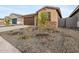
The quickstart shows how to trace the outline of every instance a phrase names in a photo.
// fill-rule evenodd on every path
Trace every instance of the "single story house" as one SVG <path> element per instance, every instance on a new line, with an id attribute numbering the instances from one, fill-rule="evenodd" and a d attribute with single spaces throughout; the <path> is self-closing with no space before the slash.
<path id="1" fill-rule="evenodd" d="M 11 15 L 5 17 L 4 20 L 10 20 L 10 24 L 12 25 L 16 25 L 19 24 L 23 25 L 24 22 L 23 21 L 22 15 L 17 14 L 13 13 L 9 14 Z"/>
<path id="2" fill-rule="evenodd" d="M 22 25 L 23 24 L 23 20 L 22 15 L 17 14 L 13 13 L 9 15 L 10 21 L 11 19 L 11 24 L 15 25 L 16 24 L 21 24 Z"/>
<path id="3" fill-rule="evenodd" d="M 43 12 L 45 13 L 48 18 L 48 22 L 49 20 L 48 24 L 52 26 L 57 28 L 58 27 L 58 23 L 61 18 L 62 18 L 60 8 L 56 7 L 53 7 L 47 6 L 45 7 L 44 7 L 37 11 L 36 13 L 22 16 L 23 17 L 24 25 L 36 25 L 37 27 L 38 23 L 38 20 L 40 19 L 38 19 L 40 14 Z"/>

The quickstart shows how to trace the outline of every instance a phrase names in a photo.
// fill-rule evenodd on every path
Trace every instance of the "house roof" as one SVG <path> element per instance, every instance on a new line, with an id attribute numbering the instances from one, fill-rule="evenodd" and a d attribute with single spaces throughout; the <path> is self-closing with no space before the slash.
<path id="1" fill-rule="evenodd" d="M 60 8 L 56 7 L 46 6 L 37 11 L 37 13 L 43 9 L 47 8 L 50 9 L 56 9 L 60 17 L 62 18 L 62 17 L 61 13 Z"/>
<path id="2" fill-rule="evenodd" d="M 71 17 L 76 14 L 79 10 L 79 4 L 70 15 L 69 17 Z"/>
<path id="3" fill-rule="evenodd" d="M 36 15 L 36 13 L 32 13 L 32 14 L 23 15 L 22 17 L 31 17 L 35 15 Z"/>
<path id="4" fill-rule="evenodd" d="M 22 16 L 32 16 L 36 14 L 34 13 L 30 14 L 24 15 Z"/>
<path id="5" fill-rule="evenodd" d="M 62 17 L 61 13 L 60 8 L 56 7 L 51 7 L 48 6 L 44 7 L 39 10 L 35 13 L 24 15 L 21 17 L 30 17 L 36 15 L 37 15 L 38 12 L 45 8 L 52 9 L 56 9 L 60 17 L 62 18 Z"/>
<path id="6" fill-rule="evenodd" d="M 16 17 L 21 17 L 22 15 L 14 13 L 11 13 L 10 16 L 13 15 L 18 16 Z"/>

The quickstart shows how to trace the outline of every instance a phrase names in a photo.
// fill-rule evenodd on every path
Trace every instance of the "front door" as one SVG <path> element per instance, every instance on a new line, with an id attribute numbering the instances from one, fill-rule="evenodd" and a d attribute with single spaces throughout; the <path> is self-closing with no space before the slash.
<path id="1" fill-rule="evenodd" d="M 15 19 L 12 19 L 12 24 L 17 24 L 17 18 L 13 18 Z"/>

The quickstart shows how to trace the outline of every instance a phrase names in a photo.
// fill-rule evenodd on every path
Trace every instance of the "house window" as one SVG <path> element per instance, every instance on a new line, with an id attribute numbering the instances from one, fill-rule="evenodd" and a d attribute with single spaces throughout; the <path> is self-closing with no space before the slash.
<path id="1" fill-rule="evenodd" d="M 46 14 L 45 14 L 49 22 L 50 20 L 51 22 L 51 13 L 50 12 L 46 12 Z"/>

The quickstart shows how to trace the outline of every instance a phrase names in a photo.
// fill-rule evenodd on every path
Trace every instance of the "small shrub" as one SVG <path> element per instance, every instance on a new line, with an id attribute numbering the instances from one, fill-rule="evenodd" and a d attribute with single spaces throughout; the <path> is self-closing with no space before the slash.
<path id="1" fill-rule="evenodd" d="M 10 32 L 9 30 L 7 34 L 12 35 L 16 35 L 20 32 L 14 31 L 16 30 L 11 30 Z"/>
<path id="2" fill-rule="evenodd" d="M 16 35 L 20 32 L 15 32 L 13 33 L 12 34 L 12 35 Z"/>
<path id="3" fill-rule="evenodd" d="M 10 32 L 11 33 L 15 31 L 13 30 L 12 30 L 8 32 Z"/>
<path id="4" fill-rule="evenodd" d="M 26 39 L 26 37 L 24 36 L 22 36 L 21 39 Z"/>
<path id="5" fill-rule="evenodd" d="M 46 33 L 39 33 L 35 35 L 35 37 L 39 38 L 43 37 L 41 38 L 47 37 L 50 35 Z"/>
<path id="6" fill-rule="evenodd" d="M 21 35 L 24 33 L 19 31 L 13 30 L 12 30 L 8 32 L 10 33 L 8 34 L 13 35 L 18 35 L 16 34 Z"/>
<path id="7" fill-rule="evenodd" d="M 30 35 L 26 35 L 26 39 L 31 39 L 33 37 Z"/>
<path id="8" fill-rule="evenodd" d="M 21 40 L 26 39 L 25 35 L 20 35 L 19 34 L 18 39 L 23 39 Z"/>
<path id="9" fill-rule="evenodd" d="M 32 38 L 32 36 L 28 35 L 19 35 L 18 39 L 22 39 L 23 40 Z"/>
<path id="10" fill-rule="evenodd" d="M 49 34 L 42 34 L 38 33 L 40 34 L 36 34 L 36 36 L 49 36 Z"/>
<path id="11" fill-rule="evenodd" d="M 60 33 L 60 30 L 58 29 L 52 29 L 53 32 L 51 33 Z"/>

